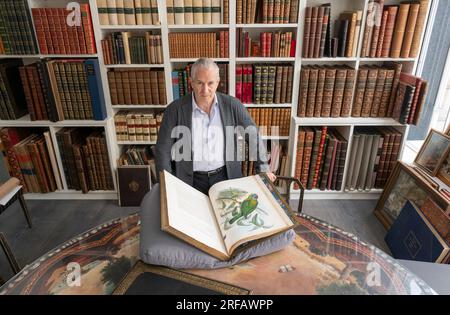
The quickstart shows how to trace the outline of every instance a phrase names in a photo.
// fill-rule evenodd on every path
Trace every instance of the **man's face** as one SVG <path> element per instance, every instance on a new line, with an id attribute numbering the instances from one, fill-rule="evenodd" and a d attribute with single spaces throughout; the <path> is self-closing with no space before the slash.
<path id="1" fill-rule="evenodd" d="M 210 69 L 198 68 L 196 74 L 196 78 L 192 80 L 191 85 L 193 90 L 195 94 L 196 100 L 198 102 L 206 101 L 210 102 L 214 97 L 220 81 L 215 70 L 211 68 Z"/>

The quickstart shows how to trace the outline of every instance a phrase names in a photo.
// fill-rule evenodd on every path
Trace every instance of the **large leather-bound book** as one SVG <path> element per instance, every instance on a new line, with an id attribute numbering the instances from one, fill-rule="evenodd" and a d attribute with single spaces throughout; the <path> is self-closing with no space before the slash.
<path id="1" fill-rule="evenodd" d="M 422 84 L 419 95 L 416 108 L 411 117 L 411 123 L 415 125 L 418 123 L 423 106 L 425 103 L 426 98 L 428 91 L 428 85 L 427 81 L 423 81 Z"/>
<path id="2" fill-rule="evenodd" d="M 306 107 L 306 117 L 313 117 L 314 115 L 314 111 L 316 92 L 317 87 L 318 71 L 317 67 L 313 66 L 312 66 L 310 70 L 309 79 L 308 91 L 308 95 Z"/>
<path id="3" fill-rule="evenodd" d="M 316 96 L 315 101 L 314 113 L 314 117 L 321 117 L 322 108 L 322 104 L 324 95 L 325 80 L 326 74 L 326 69 L 322 67 L 321 66 L 318 70 L 318 79 Z"/>
<path id="4" fill-rule="evenodd" d="M 385 39 L 386 31 L 386 27 L 389 14 L 389 10 L 385 9 L 382 14 L 382 18 L 381 22 L 380 31 L 378 39 L 378 42 L 376 46 L 377 47 L 376 50 L 375 57 L 380 58 L 382 53 L 383 43 Z"/>
<path id="5" fill-rule="evenodd" d="M 336 147 L 336 142 L 337 140 L 332 133 L 329 133 L 328 145 L 327 146 L 325 154 L 323 157 L 323 162 L 324 160 L 322 175 L 320 178 L 320 185 L 319 189 L 324 191 L 327 187 L 328 180 L 330 172 L 331 164 L 333 157 L 333 153 Z"/>
<path id="6" fill-rule="evenodd" d="M 317 20 L 319 11 L 319 7 L 312 7 L 311 12 L 311 20 L 310 35 L 308 47 L 309 47 L 308 54 L 308 58 L 312 58 L 314 57 L 315 43 L 316 36 Z"/>
<path id="7" fill-rule="evenodd" d="M 429 198 L 421 205 L 420 210 L 431 225 L 435 228 L 439 235 L 443 238 L 447 245 L 450 245 L 450 217 L 443 211 L 445 210 L 441 208 L 431 199 Z"/>
<path id="8" fill-rule="evenodd" d="M 342 107 L 340 115 L 342 117 L 349 117 L 351 112 L 351 108 L 353 100 L 353 91 L 356 78 L 356 70 L 350 67 L 347 67 L 347 72 L 343 96 Z"/>
<path id="9" fill-rule="evenodd" d="M 306 115 L 307 101 L 308 97 L 309 81 L 310 68 L 306 66 L 302 67 L 300 75 L 300 90 L 299 94 L 298 105 L 297 116 L 300 117 L 305 117 Z"/>
<path id="10" fill-rule="evenodd" d="M 339 117 L 341 112 L 343 98 L 346 79 L 347 73 L 347 69 L 344 67 L 340 67 L 336 69 L 336 76 L 334 90 L 331 107 L 331 117 Z"/>
<path id="11" fill-rule="evenodd" d="M 325 9 L 326 8 L 322 6 L 318 8 L 318 13 L 317 18 L 315 35 L 314 44 L 314 52 L 312 57 L 315 58 L 319 58 L 320 56 L 321 37 L 323 32 L 323 24 Z"/>
<path id="12" fill-rule="evenodd" d="M 345 54 L 343 55 L 346 57 L 353 57 L 354 43 L 356 37 L 357 40 L 356 31 L 357 17 L 358 13 L 356 11 L 352 12 L 345 12 L 341 13 L 340 18 L 342 20 L 348 20 L 348 23 L 347 36 L 345 40 L 346 42 Z"/>
<path id="13" fill-rule="evenodd" d="M 323 16 L 322 29 L 320 38 L 321 38 L 320 42 L 319 57 L 320 58 L 324 57 L 326 42 L 327 36 L 327 32 L 330 26 L 331 21 L 330 20 L 330 14 L 331 6 L 327 5 L 323 7 L 325 8 Z"/>
<path id="14" fill-rule="evenodd" d="M 360 117 L 361 115 L 362 108 L 364 96 L 364 91 L 365 91 L 368 73 L 368 71 L 367 67 L 361 67 L 358 71 L 357 85 L 356 86 L 355 99 L 353 104 L 352 113 L 352 117 Z"/>
<path id="15" fill-rule="evenodd" d="M 395 220 L 385 236 L 385 240 L 392 253 L 394 258 L 399 259 L 404 259 L 428 262 L 439 263 L 443 261 L 450 251 L 449 246 L 425 217 L 417 206 L 408 200 Z"/>
<path id="16" fill-rule="evenodd" d="M 398 12 L 395 25 L 394 30 L 390 52 L 390 58 L 400 58 L 401 49 L 405 32 L 407 22 L 409 13 L 410 5 L 409 3 L 401 3 Z"/>
<path id="17" fill-rule="evenodd" d="M 322 109 L 321 116 L 324 117 L 330 117 L 331 114 L 332 98 L 333 100 L 335 82 L 337 69 L 335 67 L 327 66 L 326 67 L 325 82 L 324 89 L 322 105 Z"/>
<path id="18" fill-rule="evenodd" d="M 385 83 L 386 81 L 387 69 L 381 68 L 378 71 L 377 79 L 375 89 L 372 107 L 370 117 L 378 117 L 379 115 L 379 111 L 383 94 Z"/>
<path id="19" fill-rule="evenodd" d="M 404 37 L 400 55 L 401 58 L 408 58 L 410 54 L 411 47 L 413 38 L 414 36 L 416 25 L 417 20 L 420 7 L 420 3 L 411 3 L 410 6 Z"/>
<path id="20" fill-rule="evenodd" d="M 360 56 L 364 58 L 364 57 L 368 57 L 370 50 L 373 28 L 375 21 L 376 16 L 374 12 L 376 5 L 373 0 L 369 0 L 365 23 L 363 41 Z"/>
<path id="21" fill-rule="evenodd" d="M 374 66 L 369 66 L 368 69 L 368 73 L 367 80 L 365 88 L 363 100 L 362 104 L 361 117 L 370 117 L 371 110 L 374 96 L 378 73 L 378 68 Z"/>
<path id="22" fill-rule="evenodd" d="M 294 171 L 295 177 L 300 179 L 301 177 L 303 161 L 305 142 L 306 132 L 304 128 L 300 127 L 299 128 L 297 139 L 296 156 L 296 158 L 295 170 Z M 299 189 L 299 188 L 298 184 L 294 183 L 294 189 Z"/>
<path id="23" fill-rule="evenodd" d="M 392 114 L 396 97 L 398 86 L 400 79 L 400 75 L 403 67 L 402 63 L 398 62 L 390 62 L 386 64 L 386 66 L 395 71 L 395 72 L 392 84 L 392 89 L 390 94 L 390 98 L 388 107 L 387 116 L 392 118 Z"/>
<path id="24" fill-rule="evenodd" d="M 411 45 L 411 49 L 409 55 L 410 58 L 414 58 L 418 56 L 418 54 L 420 47 L 420 43 L 422 36 L 429 5 L 429 0 L 420 0 L 420 5 L 418 14 L 416 22 L 415 29 Z"/>
<path id="25" fill-rule="evenodd" d="M 383 12 L 384 4 L 384 0 L 376 0 L 373 13 L 375 14 L 374 20 L 373 31 L 371 42 L 368 49 L 367 55 L 372 58 L 376 57 L 377 46 L 380 33 L 380 28 L 381 28 Z"/>
<path id="26" fill-rule="evenodd" d="M 390 6 L 386 6 L 386 7 L 388 11 L 388 16 L 386 24 L 386 28 L 382 46 L 381 57 L 385 58 L 389 56 L 392 43 L 397 16 L 399 10 L 399 6 L 397 5 L 388 5 Z"/>
<path id="27" fill-rule="evenodd" d="M 160 174 L 161 208 L 161 229 L 221 260 L 227 260 L 244 248 L 248 248 L 256 244 L 260 241 L 293 228 L 297 225 L 294 214 L 289 205 L 284 202 L 265 174 L 223 181 L 212 186 L 207 196 L 164 170 Z M 192 204 L 196 205 L 197 212 L 192 212 Z M 192 229 L 194 220 L 203 224 L 195 224 L 196 228 Z M 231 212 L 226 208 L 234 208 Z M 232 191 L 234 196 L 229 197 Z M 254 226 L 253 230 L 248 228 Z"/>
<path id="28" fill-rule="evenodd" d="M 309 127 L 305 127 L 305 143 L 303 155 L 301 182 L 304 187 L 306 187 L 308 182 L 309 173 L 311 162 L 312 153 L 314 142 L 315 133 L 313 129 Z"/>
<path id="29" fill-rule="evenodd" d="M 146 165 L 128 165 L 124 166 L 118 166 L 117 169 L 118 194 L 119 200 L 119 205 L 126 207 L 135 207 L 140 205 L 142 200 L 146 193 L 150 190 L 152 186 L 151 179 L 150 166 Z"/>
<path id="30" fill-rule="evenodd" d="M 395 75 L 395 70 L 389 69 L 385 69 L 386 71 L 386 76 L 381 99 L 380 106 L 378 112 L 378 117 L 386 117 L 388 110 L 389 102 L 392 89 L 393 80 Z"/>
<path id="31" fill-rule="evenodd" d="M 103 87 L 101 81 L 100 70 L 98 60 L 92 59 L 88 59 L 84 61 L 84 67 L 86 74 L 88 85 L 89 93 L 91 100 L 93 115 L 94 120 L 104 120 L 107 116 L 106 108 L 103 91 Z"/>

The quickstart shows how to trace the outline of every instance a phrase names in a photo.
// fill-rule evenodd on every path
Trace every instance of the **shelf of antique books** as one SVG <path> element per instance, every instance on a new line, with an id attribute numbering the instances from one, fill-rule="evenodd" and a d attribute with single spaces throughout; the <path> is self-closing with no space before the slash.
<path id="1" fill-rule="evenodd" d="M 93 9 L 92 9 L 98 17 L 99 23 L 101 28 L 109 28 L 113 27 L 124 28 L 155 28 L 160 27 L 160 22 L 158 6 L 158 0 L 143 0 L 139 1 L 127 0 L 95 0 L 97 1 L 90 0 L 91 5 Z"/>
<path id="2" fill-rule="evenodd" d="M 397 0 L 373 1 L 369 0 L 366 4 L 366 15 L 363 20 L 363 27 L 360 56 L 362 58 L 376 58 L 411 59 L 413 60 L 419 56 L 425 29 L 432 1 L 427 0 L 417 1 L 401 1 Z"/>
<path id="3" fill-rule="evenodd" d="M 165 65 L 163 64 L 112 64 L 108 65 L 108 64 L 104 66 L 108 69 L 111 68 L 152 68 L 164 68 Z"/>
<path id="4" fill-rule="evenodd" d="M 197 58 L 172 58 L 171 57 L 170 62 L 175 63 L 194 63 L 199 57 Z M 216 62 L 228 62 L 231 60 L 228 58 L 217 58 L 213 57 L 215 58 L 210 58 L 212 59 Z"/>
<path id="5" fill-rule="evenodd" d="M 372 192 L 376 193 L 381 191 L 384 187 L 389 176 L 393 170 L 397 160 L 399 159 L 402 153 L 402 149 L 405 136 L 406 126 L 380 127 L 368 127 L 356 126 L 353 131 L 350 150 L 348 156 L 348 164 L 347 164 L 344 189 L 345 192 L 359 192 L 363 193 Z"/>
<path id="6" fill-rule="evenodd" d="M 0 120 L 0 127 L 47 127 L 51 126 L 56 127 L 78 127 L 89 126 L 94 127 L 94 126 L 98 127 L 102 127 L 106 125 L 108 119 L 104 120 L 63 120 L 54 122 L 47 120 L 30 120 L 30 116 L 31 115 L 27 114 L 15 120 Z"/>
<path id="7" fill-rule="evenodd" d="M 352 128 L 348 126 L 304 126 L 295 124 L 292 128 L 294 136 L 293 142 L 293 148 L 296 148 L 292 154 L 291 176 L 299 178 L 306 190 L 305 197 L 313 197 L 319 194 L 330 193 L 341 193 L 342 189 L 348 152 L 349 143 L 351 136 Z M 298 185 L 294 184 L 291 188 L 292 194 L 299 194 L 300 192 Z"/>
<path id="8" fill-rule="evenodd" d="M 105 31 L 112 30 L 159 30 L 161 29 L 161 25 L 102 25 L 101 24 L 100 29 Z"/>
<path id="9" fill-rule="evenodd" d="M 243 105 L 248 108 L 283 108 L 292 107 L 292 104 L 288 103 L 278 104 L 272 104 L 274 103 L 268 104 L 250 104 L 244 103 Z"/>
<path id="10" fill-rule="evenodd" d="M 239 28 L 249 28 L 247 29 L 253 28 L 262 29 L 267 28 L 265 29 L 282 28 L 297 28 L 299 24 L 295 23 L 287 23 L 271 24 L 257 23 L 255 24 L 236 24 L 236 27 Z"/>
<path id="11" fill-rule="evenodd" d="M 329 117 L 321 117 L 317 118 L 313 117 L 294 117 L 295 122 L 297 125 L 306 126 L 326 125 L 333 126 L 349 126 L 353 125 L 368 126 L 401 126 L 402 124 L 392 118 L 376 118 L 346 117 L 339 117 L 335 118 Z"/>
<path id="12" fill-rule="evenodd" d="M 227 29 L 231 26 L 228 24 L 194 24 L 190 25 L 188 24 L 185 24 L 181 25 L 169 25 L 167 26 L 169 30 L 181 30 L 204 29 L 219 30 L 226 29 Z"/>
<path id="13" fill-rule="evenodd" d="M 300 17 L 302 35 L 302 61 L 306 58 L 353 58 L 357 57 L 362 31 L 361 22 L 364 17 L 364 12 L 366 4 L 366 0 L 360 0 L 356 1 L 352 0 L 335 1 L 325 4 L 319 0 L 308 0 L 301 3 Z"/>
<path id="14" fill-rule="evenodd" d="M 164 112 L 161 110 L 124 110 L 126 109 L 117 111 L 114 117 L 114 122 L 117 145 L 136 144 L 155 144 L 157 140 L 157 136 L 160 124 L 161 124 Z"/>

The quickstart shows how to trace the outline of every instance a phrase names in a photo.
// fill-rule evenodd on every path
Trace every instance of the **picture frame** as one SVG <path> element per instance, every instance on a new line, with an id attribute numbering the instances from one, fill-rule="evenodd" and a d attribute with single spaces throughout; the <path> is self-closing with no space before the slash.
<path id="1" fill-rule="evenodd" d="M 443 209 L 448 209 L 450 202 L 439 191 L 432 187 L 428 181 L 412 167 L 400 161 L 398 161 L 388 180 L 381 196 L 374 210 L 374 214 L 380 221 L 386 229 L 389 229 L 400 213 L 407 200 L 413 202 L 420 208 L 427 198 L 430 198 Z"/>
<path id="2" fill-rule="evenodd" d="M 437 176 L 441 181 L 445 183 L 445 185 L 450 186 L 450 151 L 446 156 L 441 164 L 437 174 Z"/>
<path id="3" fill-rule="evenodd" d="M 435 130 L 431 129 L 425 141 L 415 159 L 414 164 L 420 167 L 433 177 L 436 176 L 443 162 L 446 158 L 450 150 L 450 137 L 445 134 Z"/>

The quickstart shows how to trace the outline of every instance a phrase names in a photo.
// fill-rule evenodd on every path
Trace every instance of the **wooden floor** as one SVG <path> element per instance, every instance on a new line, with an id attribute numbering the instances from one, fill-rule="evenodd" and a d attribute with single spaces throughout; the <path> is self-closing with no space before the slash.
<path id="1" fill-rule="evenodd" d="M 116 201 L 110 200 L 100 201 L 96 200 L 88 201 L 34 200 L 36 201 L 26 201 L 32 218 L 33 228 L 29 230 L 24 216 L 17 202 L 0 215 L 0 231 L 5 234 L 18 260 L 22 267 L 69 239 L 93 227 L 111 219 L 131 214 L 138 211 L 138 208 L 122 208 L 118 206 Z M 325 221 L 341 229 L 354 234 L 364 241 L 371 243 L 384 251 L 390 253 L 384 241 L 385 230 L 372 213 L 376 200 L 304 200 L 304 213 Z M 5 279 L 11 278 L 12 273 L 3 252 L 0 251 L 0 276 Z M 293 208 L 297 209 L 296 201 L 292 201 Z"/>

